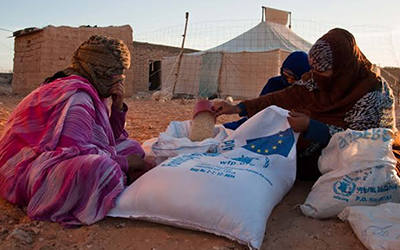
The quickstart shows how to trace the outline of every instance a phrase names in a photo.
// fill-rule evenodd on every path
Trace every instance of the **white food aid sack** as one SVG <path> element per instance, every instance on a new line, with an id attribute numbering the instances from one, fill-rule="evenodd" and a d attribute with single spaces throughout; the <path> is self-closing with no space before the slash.
<path id="1" fill-rule="evenodd" d="M 322 175 L 314 185 L 305 202 L 300 208 L 305 215 L 316 218 L 325 218 L 336 217 L 346 206 L 374 206 L 382 203 L 391 202 L 400 202 L 400 180 L 395 170 L 396 164 L 396 159 L 392 151 L 392 131 L 388 129 L 379 128 L 362 131 L 354 131 L 349 129 L 343 132 L 335 134 L 331 139 L 327 147 L 323 150 L 318 163 Z"/>
<path id="2" fill-rule="evenodd" d="M 373 207 L 359 206 L 349 207 L 345 208 L 339 215 L 340 219 L 349 222 L 353 230 L 362 243 L 370 250 L 396 250 L 400 249 L 400 204 L 392 203 L 386 203 Z"/>
<path id="3" fill-rule="evenodd" d="M 228 137 L 218 148 L 218 153 L 199 153 L 179 155 L 164 162 L 144 175 L 128 187 L 117 200 L 115 208 L 109 212 L 108 216 L 142 219 L 160 223 L 209 232 L 235 240 L 252 248 L 259 249 L 263 241 L 267 220 L 272 210 L 290 189 L 294 183 L 296 172 L 296 145 L 298 134 L 293 132 L 287 120 L 288 112 L 274 106 L 260 112 L 251 118 Z"/>
<path id="4" fill-rule="evenodd" d="M 155 157 L 157 163 L 160 163 L 168 158 L 176 156 L 180 154 L 196 153 L 215 152 L 217 145 L 229 136 L 227 130 L 221 125 L 215 126 L 215 134 L 214 138 L 210 138 L 202 141 L 192 141 L 188 138 L 189 136 L 191 125 L 191 121 L 172 121 L 169 125 L 165 132 L 161 133 L 158 138 L 153 138 L 144 142 L 142 146 L 147 156 Z"/>

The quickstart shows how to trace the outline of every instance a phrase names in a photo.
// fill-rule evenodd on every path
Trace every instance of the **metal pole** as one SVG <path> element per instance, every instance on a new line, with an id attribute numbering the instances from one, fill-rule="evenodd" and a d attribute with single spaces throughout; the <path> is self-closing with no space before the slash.
<path id="1" fill-rule="evenodd" d="M 178 76 L 179 74 L 182 57 L 183 56 L 184 46 L 186 35 L 188 20 L 189 16 L 189 12 L 186 12 L 185 18 L 186 18 L 185 26 L 184 31 L 182 43 L 181 48 L 178 59 L 177 71 L 175 75 L 175 80 L 173 86 L 172 94 L 176 93 L 175 92 L 176 85 L 178 80 Z"/>
<path id="2" fill-rule="evenodd" d="M 263 6 L 262 7 L 262 16 L 261 21 L 264 22 L 265 20 L 265 8 L 267 7 Z"/>

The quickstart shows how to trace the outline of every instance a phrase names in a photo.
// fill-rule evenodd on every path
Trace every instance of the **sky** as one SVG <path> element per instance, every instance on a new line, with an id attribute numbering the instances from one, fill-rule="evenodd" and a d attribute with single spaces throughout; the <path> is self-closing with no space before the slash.
<path id="1" fill-rule="evenodd" d="M 261 20 L 261 6 L 267 6 L 292 12 L 294 30 L 307 39 L 311 42 L 315 42 L 313 35 L 321 36 L 325 32 L 334 27 L 342 27 L 350 30 L 355 36 L 363 52 L 375 63 L 391 66 L 400 66 L 400 0 L 328 0 L 268 0 L 201 0 L 196 1 L 188 0 L 123 0 L 119 1 L 93 0 L 70 0 L 66 1 L 46 0 L 0 0 L 0 67 L 0 71 L 12 70 L 13 46 L 14 38 L 7 38 L 11 33 L 1 29 L 14 31 L 28 27 L 43 27 L 49 25 L 59 26 L 64 25 L 76 27 L 82 25 L 92 25 L 105 26 L 130 24 L 134 31 L 134 37 L 139 39 L 154 38 L 156 34 L 168 33 L 168 27 L 175 27 L 182 33 L 185 20 L 185 12 L 189 12 L 189 31 L 194 27 L 206 29 L 216 23 L 220 24 L 225 23 L 236 24 L 244 20 Z M 209 46 L 215 46 L 212 41 L 208 41 Z M 231 27 L 229 28 L 233 34 L 236 29 Z M 214 32 L 218 32 L 218 28 L 213 28 Z M 153 33 L 153 37 L 145 35 Z"/>

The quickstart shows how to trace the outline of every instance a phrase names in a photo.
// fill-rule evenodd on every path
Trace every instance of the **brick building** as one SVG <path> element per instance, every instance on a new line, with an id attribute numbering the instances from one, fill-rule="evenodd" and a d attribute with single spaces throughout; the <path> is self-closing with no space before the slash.
<path id="1" fill-rule="evenodd" d="M 14 93 L 27 94 L 37 87 L 48 77 L 70 65 L 72 54 L 82 42 L 86 40 L 91 36 L 97 34 L 104 35 L 120 39 L 128 46 L 131 52 L 132 60 L 131 66 L 126 75 L 126 96 L 130 96 L 140 91 L 145 91 L 149 90 L 149 82 L 152 82 L 150 88 L 155 89 L 161 84 L 161 58 L 165 56 L 173 56 L 179 54 L 180 48 L 145 43 L 133 42 L 132 29 L 128 24 L 123 26 L 95 27 L 90 27 L 82 26 L 78 28 L 63 26 L 57 27 L 51 26 L 47 26 L 43 28 L 29 28 L 14 32 L 15 41 L 14 52 L 14 73 L 12 87 Z M 187 50 L 184 52 L 191 52 L 194 50 Z"/>
<path id="2" fill-rule="evenodd" d="M 398 129 L 400 130 L 400 81 L 399 83 L 400 75 L 400 68 L 392 67 L 383 67 L 385 68 L 381 68 L 380 72 L 379 72 L 382 77 L 388 82 L 392 89 L 394 97 L 395 97 L 395 108 L 396 124 Z"/>
<path id="3" fill-rule="evenodd" d="M 134 53 L 132 59 L 131 69 L 133 69 L 133 93 L 137 93 L 138 91 L 153 90 L 157 89 L 161 84 L 161 76 L 161 61 L 163 57 L 179 55 L 180 48 L 154 44 L 137 42 L 133 42 Z M 196 52 L 198 50 L 185 49 L 184 53 Z"/>

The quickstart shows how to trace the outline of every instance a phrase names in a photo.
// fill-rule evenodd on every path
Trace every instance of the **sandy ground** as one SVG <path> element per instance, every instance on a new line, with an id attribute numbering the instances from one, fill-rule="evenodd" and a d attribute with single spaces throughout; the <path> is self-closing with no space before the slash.
<path id="1" fill-rule="evenodd" d="M 64 229 L 56 223 L 31 221 L 25 214 L 22 209 L 12 205 L 0 198 L 0 249 L 21 249 L 49 250 L 54 249 L 95 249 L 114 250 L 121 249 L 154 250 L 190 249 L 197 250 L 203 249 L 218 250 L 238 250 L 247 248 L 227 239 L 210 234 L 182 229 L 146 222 L 126 219 L 106 218 L 102 221 L 94 225 L 71 229 Z M 298 250 L 352 250 L 365 249 L 348 224 L 337 219 L 325 220 L 317 220 L 308 218 L 302 215 L 298 205 L 304 201 L 313 183 L 307 182 L 296 182 L 293 188 L 273 211 L 268 221 L 267 230 L 262 247 L 263 250 L 289 249 Z M 194 100 L 176 100 L 165 102 L 158 102 L 133 98 L 125 100 L 130 108 L 127 119 L 127 130 L 132 138 L 142 142 L 153 137 L 157 137 L 159 133 L 165 131 L 170 121 L 190 119 L 194 104 Z M 0 134 L 8 117 L 23 97 L 0 94 Z M 220 123 L 236 119 L 235 115 L 217 119 Z"/>

